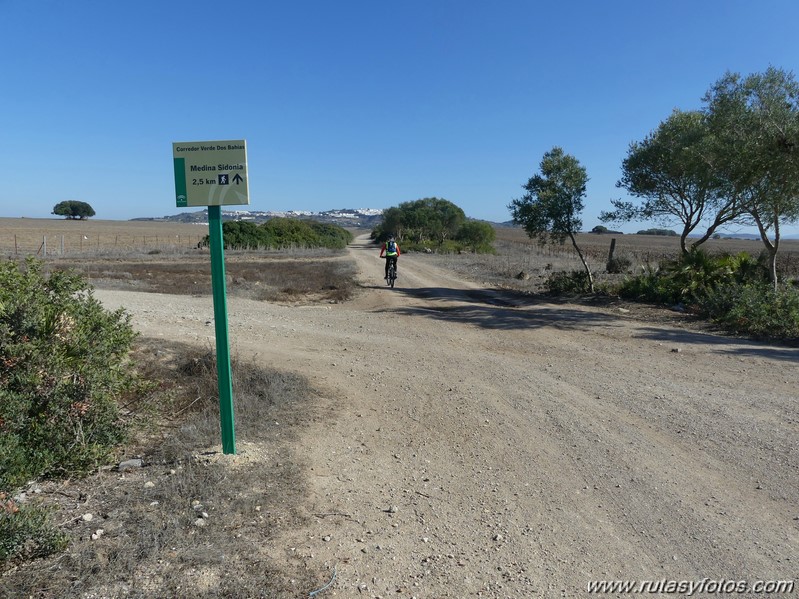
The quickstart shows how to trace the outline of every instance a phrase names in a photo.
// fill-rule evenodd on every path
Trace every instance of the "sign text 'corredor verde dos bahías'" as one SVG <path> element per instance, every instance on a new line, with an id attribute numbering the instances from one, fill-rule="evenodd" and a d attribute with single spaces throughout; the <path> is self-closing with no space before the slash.
<path id="1" fill-rule="evenodd" d="M 173 156 L 175 177 L 176 207 L 198 207 L 232 205 L 249 205 L 246 140 L 227 140 L 225 141 L 181 142 L 173 143 Z"/>

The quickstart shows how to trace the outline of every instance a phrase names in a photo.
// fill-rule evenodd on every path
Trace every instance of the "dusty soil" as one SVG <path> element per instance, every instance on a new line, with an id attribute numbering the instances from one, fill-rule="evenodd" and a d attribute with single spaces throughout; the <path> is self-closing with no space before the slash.
<path id="1" fill-rule="evenodd" d="M 349 250 L 359 268 L 361 288 L 353 302 L 295 308 L 233 297 L 228 303 L 233 350 L 242 358 L 304 375 L 322 392 L 331 417 L 306 427 L 296 443 L 310 477 L 302 508 L 312 515 L 306 528 L 284 531 L 272 547 L 275 558 L 329 572 L 334 582 L 317 597 L 533 597 L 582 596 L 593 579 L 747 580 L 794 579 L 799 572 L 799 350 L 732 339 L 671 324 L 641 320 L 629 309 L 541 303 L 510 296 L 459 279 L 414 254 L 400 258 L 397 289 L 385 288 L 377 252 L 361 237 Z M 125 306 L 144 335 L 207 345 L 213 341 L 211 298 L 100 290 L 95 293 L 108 307 Z"/>

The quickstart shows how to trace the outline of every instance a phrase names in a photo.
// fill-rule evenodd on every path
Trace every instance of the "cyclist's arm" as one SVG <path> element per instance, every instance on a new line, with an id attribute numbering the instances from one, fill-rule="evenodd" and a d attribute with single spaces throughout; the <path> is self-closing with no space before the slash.
<path id="1" fill-rule="evenodd" d="M 386 249 L 386 245 L 384 243 L 381 248 L 379 257 L 381 257 L 382 258 Z"/>

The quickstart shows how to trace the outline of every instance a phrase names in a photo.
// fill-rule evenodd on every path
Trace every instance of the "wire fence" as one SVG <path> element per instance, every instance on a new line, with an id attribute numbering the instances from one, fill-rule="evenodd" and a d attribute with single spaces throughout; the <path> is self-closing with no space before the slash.
<path id="1" fill-rule="evenodd" d="M 199 248 L 205 235 L 95 235 L 73 234 L 27 235 L 12 234 L 14 235 L 0 235 L 0 255 L 18 257 L 31 256 L 43 257 L 120 253 L 142 253 L 177 252 Z"/>

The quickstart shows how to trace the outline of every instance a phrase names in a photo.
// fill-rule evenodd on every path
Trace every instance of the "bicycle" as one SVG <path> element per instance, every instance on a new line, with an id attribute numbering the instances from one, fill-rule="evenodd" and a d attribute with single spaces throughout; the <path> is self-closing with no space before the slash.
<path id="1" fill-rule="evenodd" d="M 397 279 L 396 273 L 395 260 L 390 260 L 388 267 L 387 273 L 386 280 L 387 285 L 394 289 L 396 277 Z M 390 259 L 386 255 L 385 259 Z"/>

